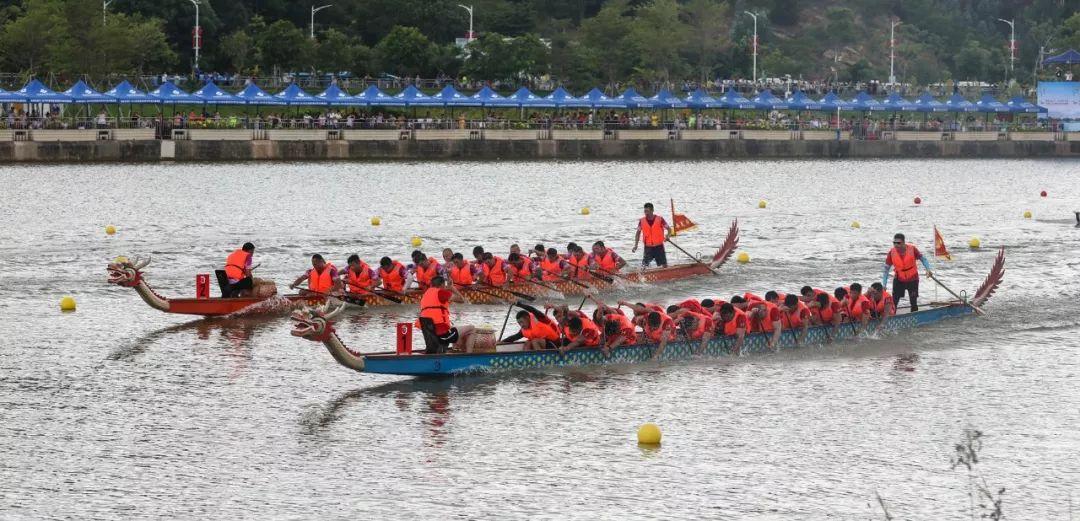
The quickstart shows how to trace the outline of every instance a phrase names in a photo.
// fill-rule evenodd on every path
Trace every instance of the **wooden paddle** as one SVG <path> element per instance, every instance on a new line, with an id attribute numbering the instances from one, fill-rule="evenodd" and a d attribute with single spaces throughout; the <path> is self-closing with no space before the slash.
<path id="1" fill-rule="evenodd" d="M 502 341 L 508 321 L 510 315 L 516 303 L 511 302 L 508 308 L 497 342 L 502 342 Z"/>
<path id="2" fill-rule="evenodd" d="M 520 280 L 525 282 L 539 286 L 558 293 L 561 293 L 561 291 L 554 287 L 532 279 L 529 277 L 522 277 L 516 274 L 512 276 L 517 280 Z"/>
<path id="3" fill-rule="evenodd" d="M 704 266 L 712 273 L 717 276 L 719 276 L 719 272 L 718 272 L 707 264 L 703 262 L 699 259 L 695 257 L 675 243 L 669 238 L 665 240 L 696 263 L 700 264 Z"/>
<path id="4" fill-rule="evenodd" d="M 469 285 L 468 289 L 473 290 L 480 291 L 475 288 L 476 285 L 482 285 L 494 289 L 498 290 L 505 291 L 517 297 L 531 302 L 536 300 L 536 297 L 525 293 L 516 292 L 511 290 L 496 286 L 490 284 L 485 282 L 479 282 L 470 287 Z"/>
<path id="5" fill-rule="evenodd" d="M 583 283 L 578 282 L 567 276 L 547 270 L 540 268 L 543 273 L 547 273 L 555 276 L 565 281 L 585 289 L 592 290 L 596 289 Z"/>
<path id="6" fill-rule="evenodd" d="M 314 291 L 309 289 L 299 288 L 294 288 L 299 290 L 301 294 L 308 293 L 320 296 L 328 299 L 333 298 L 341 300 L 347 303 L 359 306 L 365 306 L 366 302 L 365 300 L 347 296 L 337 296 L 324 292 Z"/>
<path id="7" fill-rule="evenodd" d="M 963 302 L 968 306 L 972 308 L 977 314 L 982 315 L 987 314 L 981 309 L 970 302 L 967 302 L 956 293 L 952 290 L 946 286 L 935 277 L 932 273 L 928 272 L 928 277 L 944 289 L 954 297 Z"/>
<path id="8" fill-rule="evenodd" d="M 470 286 L 465 289 L 472 291 L 495 298 L 505 301 L 512 302 L 512 299 L 494 293 L 482 290 L 472 286 Z"/>
<path id="9" fill-rule="evenodd" d="M 359 290 L 389 301 L 400 304 L 403 303 L 401 299 L 378 293 L 375 289 L 369 289 L 358 285 L 351 282 L 345 282 L 350 286 Z"/>

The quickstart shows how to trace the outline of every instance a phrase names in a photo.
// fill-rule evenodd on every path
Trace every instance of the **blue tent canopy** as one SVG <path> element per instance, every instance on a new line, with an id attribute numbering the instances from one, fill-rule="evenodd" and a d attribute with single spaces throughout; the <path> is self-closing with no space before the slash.
<path id="1" fill-rule="evenodd" d="M 1009 108 L 1010 112 L 1017 113 L 1043 113 L 1048 111 L 1044 107 L 1040 107 L 1026 100 L 1021 96 L 1016 96 L 1004 104 Z"/>
<path id="2" fill-rule="evenodd" d="M 855 104 L 844 100 L 833 91 L 829 91 L 819 102 L 823 111 L 828 111 L 832 112 L 838 110 L 844 111 L 853 110 Z"/>
<path id="3" fill-rule="evenodd" d="M 976 105 L 967 100 L 961 95 L 958 93 L 954 93 L 944 104 L 949 112 L 975 112 L 977 109 Z"/>
<path id="4" fill-rule="evenodd" d="M 49 89 L 37 79 L 33 79 L 15 93 L 24 101 L 31 103 L 70 103 L 74 100 L 65 94 L 58 93 Z"/>
<path id="5" fill-rule="evenodd" d="M 655 105 L 648 99 L 641 95 L 631 86 L 616 98 L 624 103 L 627 108 L 651 108 Z"/>
<path id="6" fill-rule="evenodd" d="M 253 83 L 251 83 L 235 96 L 250 105 L 286 105 L 287 102 L 267 93 Z"/>
<path id="7" fill-rule="evenodd" d="M 986 93 L 976 102 L 974 104 L 978 112 L 991 113 L 1004 113 L 1010 111 L 1009 107 L 995 98 L 991 94 Z"/>
<path id="8" fill-rule="evenodd" d="M 3 89 L 0 89 L 0 103 L 21 103 L 26 101 L 25 98 L 19 96 Z"/>
<path id="9" fill-rule="evenodd" d="M 860 91 L 850 102 L 852 110 L 859 111 L 868 111 L 885 110 L 884 104 L 874 98 L 864 91 Z M 905 103 L 908 103 L 897 95 L 895 96 Z M 894 110 L 900 110 L 898 108 Z"/>
<path id="10" fill-rule="evenodd" d="M 685 98 L 687 105 L 692 108 L 699 109 L 706 109 L 721 106 L 717 99 L 711 96 L 703 89 L 699 87 Z"/>
<path id="11" fill-rule="evenodd" d="M 286 89 L 276 95 L 276 97 L 284 101 L 289 105 L 318 105 L 322 103 L 315 99 L 315 97 L 304 91 L 295 84 L 290 84 Z"/>
<path id="12" fill-rule="evenodd" d="M 1066 64 L 1071 65 L 1080 63 L 1080 52 L 1073 49 L 1070 49 L 1061 54 L 1044 59 L 1042 63 L 1045 64 Z"/>
<path id="13" fill-rule="evenodd" d="M 560 86 L 547 96 L 544 98 L 560 108 L 566 107 L 587 108 L 590 106 L 587 100 L 576 98 L 562 87 Z"/>
<path id="14" fill-rule="evenodd" d="M 354 98 L 357 103 L 372 106 L 403 106 L 404 102 L 398 100 L 382 91 L 376 86 L 372 85 L 356 96 Z"/>
<path id="15" fill-rule="evenodd" d="M 426 95 L 413 85 L 408 85 L 403 91 L 393 96 L 396 100 L 402 103 L 407 107 L 412 106 L 439 106 L 442 104 L 431 97 Z"/>
<path id="16" fill-rule="evenodd" d="M 818 111 L 823 109 L 822 104 L 812 99 L 800 90 L 796 90 L 791 97 L 787 99 L 787 103 L 790 110 L 804 111 Z"/>
<path id="17" fill-rule="evenodd" d="M 158 103 L 180 103 L 193 104 L 202 103 L 202 100 L 180 89 L 170 81 L 166 81 L 148 95 Z"/>
<path id="18" fill-rule="evenodd" d="M 316 95 L 315 98 L 325 104 L 335 106 L 342 106 L 357 105 L 356 99 L 340 88 L 336 84 L 332 84 L 322 92 Z"/>
<path id="19" fill-rule="evenodd" d="M 928 92 L 923 92 L 913 103 L 917 112 L 944 112 L 948 110 L 945 104 L 937 100 Z"/>
<path id="20" fill-rule="evenodd" d="M 71 98 L 74 102 L 85 103 L 116 103 L 116 98 L 101 93 L 88 86 L 83 80 L 79 80 L 76 84 L 63 93 Z"/>
<path id="21" fill-rule="evenodd" d="M 462 94 L 451 85 L 447 85 L 438 93 L 430 97 L 437 102 L 445 106 L 475 106 L 475 102 L 469 97 Z"/>
<path id="22" fill-rule="evenodd" d="M 882 102 L 880 104 L 880 109 L 893 112 L 913 112 L 918 110 L 917 106 L 913 103 L 901 97 L 899 93 L 893 92 Z"/>
<path id="23" fill-rule="evenodd" d="M 583 94 L 582 99 L 587 101 L 592 108 L 626 108 L 626 105 L 620 100 L 612 98 L 606 95 L 600 90 L 594 87 L 594 88 L 584 95 Z"/>
<path id="24" fill-rule="evenodd" d="M 224 104 L 231 105 L 246 104 L 245 100 L 231 94 L 223 90 L 212 81 L 210 81 L 201 88 L 193 93 L 192 95 L 205 103 Z"/>
<path id="25" fill-rule="evenodd" d="M 752 98 L 751 100 L 758 109 L 763 110 L 785 110 L 789 108 L 787 101 L 775 96 L 770 89 L 765 89 Z"/>
<path id="26" fill-rule="evenodd" d="M 660 91 L 649 99 L 655 108 L 685 108 L 688 106 L 686 102 L 672 94 L 667 88 L 662 88 Z"/>
<path id="27" fill-rule="evenodd" d="M 506 107 L 517 106 L 517 103 L 500 95 L 489 86 L 485 85 L 483 88 L 472 96 L 473 103 L 483 107 Z"/>
<path id="28" fill-rule="evenodd" d="M 509 98 L 516 106 L 540 108 L 554 108 L 555 104 L 549 100 L 538 96 L 525 87 L 521 87 Z"/>
<path id="29" fill-rule="evenodd" d="M 757 107 L 755 103 L 739 94 L 738 92 L 733 89 L 729 89 L 717 100 L 721 108 L 728 109 L 744 109 L 742 110 L 756 109 Z"/>
<path id="30" fill-rule="evenodd" d="M 130 84 L 127 80 L 123 80 L 118 84 L 104 94 L 116 100 L 119 103 L 158 103 L 159 100 L 150 96 L 146 93 L 139 90 Z"/>

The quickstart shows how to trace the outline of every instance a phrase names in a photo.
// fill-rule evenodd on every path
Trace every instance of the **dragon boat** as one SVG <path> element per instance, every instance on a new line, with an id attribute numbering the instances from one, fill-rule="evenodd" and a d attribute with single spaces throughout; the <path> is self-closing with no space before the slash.
<path id="1" fill-rule="evenodd" d="M 731 225 L 724 243 L 710 259 L 624 273 L 595 273 L 584 279 L 524 282 L 516 282 L 503 286 L 478 285 L 459 287 L 463 295 L 473 304 L 498 304 L 560 293 L 564 296 L 584 295 L 612 289 L 627 284 L 671 281 L 710 273 L 730 259 L 738 245 L 738 221 Z M 271 297 L 250 297 L 228 298 L 219 297 L 191 298 L 165 297 L 156 292 L 146 281 L 143 270 L 151 262 L 149 257 L 145 259 L 135 258 L 129 261 L 111 263 L 107 266 L 108 282 L 119 286 L 133 288 L 148 306 L 163 312 L 211 317 L 251 311 L 274 312 L 289 310 L 302 305 L 314 306 L 326 303 L 326 297 L 308 293 L 278 295 Z M 380 306 L 418 303 L 423 292 L 419 290 L 408 290 L 402 293 L 376 289 L 370 293 L 348 296 L 343 300 L 350 306 Z"/>
<path id="2" fill-rule="evenodd" d="M 556 350 L 524 351 L 521 344 L 499 345 L 496 352 L 484 353 L 403 354 L 392 352 L 362 353 L 346 346 L 334 330 L 333 319 L 342 309 L 325 305 L 317 308 L 304 308 L 293 313 L 294 326 L 291 335 L 324 344 L 333 358 L 342 365 L 357 372 L 424 377 L 441 377 L 465 374 L 505 371 L 521 371 L 617 364 L 640 364 L 652 361 L 657 344 L 643 343 L 619 347 L 606 357 L 599 348 L 574 349 L 562 354 Z M 961 292 L 959 300 L 929 305 L 916 312 L 899 313 L 889 318 L 882 331 L 892 332 L 920 327 L 982 311 L 980 307 L 991 297 L 1003 278 L 1005 255 L 1001 249 L 990 273 L 970 300 Z M 697 358 L 714 358 L 770 352 L 767 333 L 752 333 L 745 336 L 743 345 L 737 354 L 733 351 L 734 337 L 721 336 L 713 339 L 702 350 L 700 341 L 673 341 L 667 345 L 660 357 L 660 361 L 676 361 Z M 855 323 L 845 322 L 835 331 L 831 325 L 810 327 L 804 342 L 799 343 L 794 331 L 784 331 L 775 349 L 792 349 L 825 344 L 855 337 L 857 332 Z M 879 320 L 872 320 L 870 326 L 876 327 Z"/>

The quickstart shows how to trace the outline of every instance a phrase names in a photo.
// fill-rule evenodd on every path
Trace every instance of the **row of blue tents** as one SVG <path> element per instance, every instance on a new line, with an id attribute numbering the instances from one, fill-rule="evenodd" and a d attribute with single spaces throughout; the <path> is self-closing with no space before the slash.
<path id="1" fill-rule="evenodd" d="M 169 81 L 150 92 L 140 91 L 125 80 L 104 93 L 96 91 L 81 80 L 64 92 L 53 91 L 37 80 L 32 80 L 20 90 L 11 92 L 0 89 L 0 103 L 30 103 L 173 104 L 198 104 L 278 106 L 458 107 L 513 108 L 646 109 L 732 109 L 749 110 L 918 112 L 1041 113 L 1047 110 L 1018 96 L 1003 103 L 987 93 L 976 101 L 969 101 L 958 93 L 941 102 L 927 92 L 914 100 L 907 100 L 894 92 L 881 101 L 863 92 L 848 101 L 831 92 L 817 101 L 799 90 L 786 99 L 777 97 L 768 89 L 748 99 L 732 89 L 715 98 L 700 88 L 682 99 L 664 88 L 652 97 L 642 96 L 632 87 L 617 96 L 609 97 L 596 88 L 577 98 L 561 87 L 546 96 L 539 96 L 523 87 L 510 96 L 502 96 L 487 86 L 469 97 L 448 85 L 435 95 L 427 95 L 411 85 L 396 95 L 388 95 L 373 85 L 358 95 L 351 95 L 334 84 L 315 96 L 293 84 L 278 94 L 269 94 L 251 83 L 235 95 L 225 91 L 210 81 L 193 93 L 185 92 Z"/>

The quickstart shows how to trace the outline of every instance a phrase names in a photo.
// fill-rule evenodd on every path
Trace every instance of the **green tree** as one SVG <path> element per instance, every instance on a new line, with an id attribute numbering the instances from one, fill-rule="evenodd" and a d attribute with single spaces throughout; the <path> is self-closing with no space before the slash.
<path id="1" fill-rule="evenodd" d="M 414 76 L 428 71 L 432 60 L 432 44 L 429 39 L 416 28 L 410 27 L 396 26 L 376 45 L 375 49 L 383 69 L 400 76 Z"/>
<path id="2" fill-rule="evenodd" d="M 679 75 L 687 68 L 680 52 L 686 45 L 688 34 L 686 26 L 681 23 L 679 17 L 679 7 L 674 0 L 653 0 L 650 4 L 638 10 L 636 19 L 631 26 L 630 40 L 635 43 L 635 47 L 638 51 L 639 66 L 636 73 L 644 79 L 666 82 Z"/>
<path id="3" fill-rule="evenodd" d="M 799 14 L 800 8 L 799 0 L 774 0 L 772 9 L 769 10 L 768 19 L 776 25 L 785 26 L 794 26 L 799 23 L 800 18 Z"/>
<path id="4" fill-rule="evenodd" d="M 760 66 L 759 77 L 781 77 L 787 74 L 797 75 L 797 67 L 794 61 L 786 56 L 780 51 L 774 48 L 766 53 L 763 53 L 759 64 Z"/>
<path id="5" fill-rule="evenodd" d="M 355 52 L 355 46 L 353 41 L 343 33 L 335 29 L 328 29 L 321 34 L 315 50 L 315 67 L 319 70 L 325 72 L 340 72 L 353 65 L 353 56 Z"/>
<path id="6" fill-rule="evenodd" d="M 1063 22 L 1060 33 L 1061 41 L 1059 47 L 1066 49 L 1070 48 L 1075 49 L 1080 49 L 1080 12 L 1077 12 Z"/>
<path id="7" fill-rule="evenodd" d="M 825 16 L 826 21 L 825 30 L 827 40 L 832 46 L 837 56 L 840 54 L 840 48 L 853 42 L 855 38 L 855 20 L 854 13 L 851 9 L 844 7 L 831 7 L 826 9 Z"/>
<path id="8" fill-rule="evenodd" d="M 53 51 L 67 39 L 67 24 L 62 15 L 61 4 L 55 0 L 27 0 L 24 4 L 23 14 L 4 26 L 0 42 L 5 52 L 7 62 L 12 69 L 24 71 L 33 74 L 49 69 L 52 64 L 48 61 L 53 55 Z"/>
<path id="9" fill-rule="evenodd" d="M 981 80 L 987 78 L 990 67 L 991 52 L 982 48 L 976 40 L 968 40 L 962 49 L 957 54 L 955 58 L 954 77 L 959 80 Z"/>
<path id="10" fill-rule="evenodd" d="M 237 30 L 224 38 L 221 42 L 221 54 L 227 58 L 230 69 L 238 73 L 242 73 L 260 60 L 259 50 L 256 46 L 255 39 L 244 30 Z"/>
<path id="11" fill-rule="evenodd" d="M 637 63 L 639 53 L 634 42 L 628 37 L 632 27 L 632 19 L 627 15 L 630 10 L 627 0 L 611 0 L 595 16 L 584 21 L 581 27 L 581 42 L 586 49 L 579 50 L 575 53 L 578 57 L 603 56 L 597 62 L 604 82 L 613 83 L 630 75 Z"/>
<path id="12" fill-rule="evenodd" d="M 682 6 L 682 19 L 687 27 L 688 34 L 685 53 L 695 66 L 699 80 L 704 81 L 710 77 L 722 54 L 731 44 L 728 34 L 730 30 L 730 10 L 727 4 L 714 0 L 691 0 Z"/>
<path id="13" fill-rule="evenodd" d="M 261 54 L 263 67 L 267 70 L 278 68 L 289 70 L 298 70 L 311 68 L 312 43 L 303 32 L 289 21 L 279 20 L 267 26 L 256 38 Z"/>

